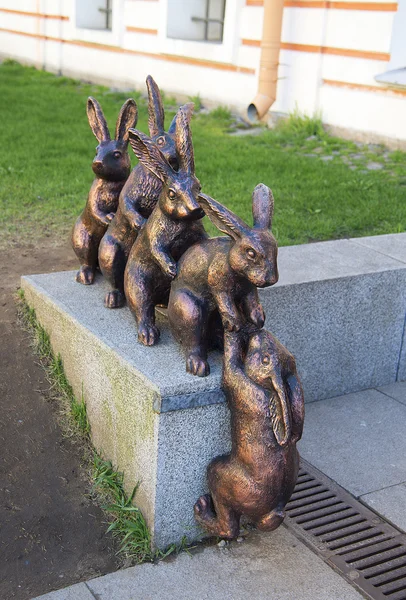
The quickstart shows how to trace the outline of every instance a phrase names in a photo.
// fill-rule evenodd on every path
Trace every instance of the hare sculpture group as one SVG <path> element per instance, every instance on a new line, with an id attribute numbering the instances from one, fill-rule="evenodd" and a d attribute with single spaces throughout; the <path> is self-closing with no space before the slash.
<path id="1" fill-rule="evenodd" d="M 207 473 L 209 493 L 200 497 L 193 508 L 196 520 L 209 534 L 231 539 L 238 536 L 241 516 L 262 530 L 271 531 L 280 525 L 297 479 L 299 460 L 296 444 L 302 434 L 304 415 L 304 397 L 293 357 L 273 335 L 264 329 L 265 315 L 256 289 L 274 285 L 278 280 L 277 243 L 272 233 L 274 199 L 271 190 L 264 184 L 257 185 L 252 196 L 253 227 L 249 225 L 220 203 L 204 193 L 196 175 L 190 123 L 194 105 L 187 104 L 179 108 L 166 133 L 164 125 L 164 110 L 160 90 L 150 75 L 147 79 L 149 136 L 136 129 L 137 105 L 129 98 L 121 109 L 117 122 L 115 140 L 111 139 L 101 107 L 92 97 L 88 101 L 88 120 L 99 144 L 92 167 L 96 177 L 91 187 L 86 205 L 73 229 L 72 244 L 81 265 L 76 278 L 79 283 L 92 285 L 97 268 L 101 270 L 110 287 L 104 299 L 105 308 L 119 308 L 127 303 L 136 320 L 139 342 L 147 347 L 158 343 L 160 334 L 155 321 L 155 306 L 166 306 L 170 330 L 186 354 L 186 369 L 192 376 L 209 376 L 208 350 L 216 346 L 224 349 L 222 386 L 230 407 L 232 445 L 231 454 L 215 458 L 209 465 Z M 205 214 L 226 237 L 209 238 L 201 221 Z M 139 162 L 130 174 L 129 143 Z"/>

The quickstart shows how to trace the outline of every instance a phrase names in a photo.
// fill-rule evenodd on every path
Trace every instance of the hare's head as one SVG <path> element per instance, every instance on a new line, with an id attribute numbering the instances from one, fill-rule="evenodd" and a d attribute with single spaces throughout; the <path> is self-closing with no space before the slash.
<path id="1" fill-rule="evenodd" d="M 253 218 L 254 224 L 252 228 L 231 211 L 205 194 L 200 194 L 198 200 L 206 214 L 219 230 L 229 235 L 234 240 L 229 253 L 229 262 L 232 269 L 237 273 L 250 281 L 253 285 L 262 288 L 275 284 L 278 280 L 277 255 L 277 243 L 271 231 L 274 202 L 271 190 L 263 184 L 258 184 L 253 193 Z"/>
<path id="2" fill-rule="evenodd" d="M 150 136 L 153 142 L 157 145 L 169 164 L 175 169 L 178 169 L 178 159 L 175 142 L 176 116 L 174 117 L 167 133 L 165 132 L 164 123 L 164 110 L 163 103 L 160 91 L 154 79 L 149 75 L 146 80 L 148 95 L 148 124 Z"/>
<path id="3" fill-rule="evenodd" d="M 192 105 L 185 105 L 178 110 L 176 118 L 175 144 L 179 162 L 178 170 L 173 169 L 159 148 L 149 137 L 134 129 L 130 129 L 130 143 L 139 161 L 163 183 L 163 188 L 159 201 L 159 205 L 162 211 L 173 220 L 194 220 L 202 218 L 204 214 L 197 201 L 197 197 L 201 189 L 200 183 L 194 173 L 194 155 L 191 134 L 189 125 L 192 112 Z"/>
<path id="4" fill-rule="evenodd" d="M 96 149 L 97 153 L 93 161 L 92 168 L 97 177 L 110 181 L 121 181 L 128 178 L 131 168 L 130 158 L 127 151 L 129 138 L 128 132 L 129 128 L 136 125 L 138 116 L 137 105 L 133 99 L 128 99 L 123 105 L 120 111 L 117 121 L 115 135 L 115 139 L 111 139 L 107 123 L 100 105 L 94 98 L 89 97 L 87 103 L 87 112 L 89 123 L 93 132 L 99 143 Z"/>
<path id="5" fill-rule="evenodd" d="M 273 431 L 277 442 L 281 446 L 286 444 L 290 437 L 291 431 L 291 413 L 289 400 L 284 383 L 284 374 L 288 369 L 287 361 L 294 358 L 287 351 L 281 352 L 280 345 L 270 332 L 263 329 L 250 335 L 248 347 L 244 363 L 246 375 L 258 385 L 270 391 L 269 414 Z"/>

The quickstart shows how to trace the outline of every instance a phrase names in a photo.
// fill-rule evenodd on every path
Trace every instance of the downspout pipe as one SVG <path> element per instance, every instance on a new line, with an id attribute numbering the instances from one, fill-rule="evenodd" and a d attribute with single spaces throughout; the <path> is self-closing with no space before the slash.
<path id="1" fill-rule="evenodd" d="M 248 107 L 247 112 L 248 119 L 252 122 L 258 121 L 264 117 L 276 99 L 276 92 L 281 41 L 283 10 L 284 3 L 283 0 L 264 0 L 263 23 L 263 31 L 261 45 L 261 52 L 258 91 L 254 99 Z"/>

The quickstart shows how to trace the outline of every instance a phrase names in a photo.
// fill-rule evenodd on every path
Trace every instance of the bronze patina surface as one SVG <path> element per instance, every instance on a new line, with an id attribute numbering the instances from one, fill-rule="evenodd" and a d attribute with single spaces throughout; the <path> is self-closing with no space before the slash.
<path id="1" fill-rule="evenodd" d="M 250 227 L 231 211 L 207 195 L 199 194 L 199 203 L 212 222 L 230 237 L 218 237 L 205 240 L 189 249 L 179 261 L 178 274 L 172 283 L 168 307 L 168 316 L 173 335 L 182 345 L 186 354 L 186 370 L 193 375 L 206 376 L 210 372 L 207 356 L 208 347 L 222 342 L 222 326 L 229 331 L 237 331 L 248 321 L 261 328 L 266 318 L 258 297 L 257 287 L 266 287 L 275 284 L 278 280 L 277 257 L 277 243 L 271 231 L 274 202 L 271 189 L 260 183 L 253 192 L 252 203 L 254 226 Z"/>
<path id="2" fill-rule="evenodd" d="M 105 304 L 107 308 L 120 308 L 125 303 L 124 288 L 124 271 L 130 251 L 140 229 L 150 215 L 158 200 L 161 193 L 163 184 L 162 180 L 140 162 L 132 171 L 121 192 L 116 214 L 101 242 L 99 249 L 99 265 L 104 276 L 113 289 L 105 295 Z M 166 133 L 164 127 L 164 110 L 163 103 L 159 88 L 152 77 L 148 76 L 146 81 L 148 93 L 148 111 L 149 117 L 148 124 L 151 141 L 156 144 L 172 168 L 178 169 L 178 162 L 175 141 L 176 115 Z"/>
<path id="3" fill-rule="evenodd" d="M 136 130 L 130 130 L 130 143 L 140 162 L 162 182 L 162 190 L 159 200 L 147 222 L 140 232 L 131 250 L 125 272 L 124 288 L 128 304 L 136 319 L 138 328 L 138 340 L 145 345 L 153 345 L 159 340 L 159 331 L 155 324 L 155 305 L 166 304 L 168 300 L 170 285 L 177 272 L 177 262 L 183 253 L 196 242 L 206 239 L 207 235 L 200 220 L 205 215 L 197 200 L 201 187 L 195 173 L 194 155 L 190 127 L 191 105 L 186 105 L 179 109 L 176 117 L 175 142 L 179 164 L 178 171 L 174 170 L 156 144 L 148 137 Z"/>
<path id="4" fill-rule="evenodd" d="M 98 260 L 98 250 L 100 242 L 117 209 L 119 195 L 130 172 L 131 165 L 127 150 L 128 146 L 128 129 L 136 125 L 138 113 L 136 104 L 133 99 L 128 99 L 121 108 L 116 125 L 115 139 L 111 139 L 107 123 L 100 105 L 94 98 L 89 97 L 87 104 L 87 113 L 90 126 L 99 143 L 96 156 L 93 161 L 92 168 L 96 176 L 92 184 L 84 210 L 75 223 L 72 234 L 72 244 L 81 266 L 76 278 L 79 283 L 88 285 L 93 283 Z"/>
<path id="5" fill-rule="evenodd" d="M 224 340 L 225 351 L 222 384 L 231 413 L 231 431 L 232 445 L 231 454 L 217 457 L 208 465 L 207 476 L 210 493 L 200 497 L 194 507 L 195 517 L 199 524 L 211 535 L 230 539 L 239 536 L 240 517 L 244 516 L 261 531 L 272 531 L 282 523 L 285 515 L 284 509 L 294 489 L 299 469 L 299 456 L 295 443 L 301 438 L 304 418 L 304 400 L 302 388 L 297 375 L 294 358 L 272 334 L 265 330 L 249 332 L 243 329 L 238 333 L 225 331 Z"/>

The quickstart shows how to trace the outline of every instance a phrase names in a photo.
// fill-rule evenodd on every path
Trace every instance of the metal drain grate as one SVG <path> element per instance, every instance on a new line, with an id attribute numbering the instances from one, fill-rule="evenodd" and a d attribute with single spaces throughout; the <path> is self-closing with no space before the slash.
<path id="1" fill-rule="evenodd" d="M 286 508 L 287 515 L 285 523 L 295 534 L 362 593 L 368 598 L 376 600 L 406 600 L 406 535 L 390 525 L 311 465 L 302 459 L 298 481 L 294 492 Z"/>

